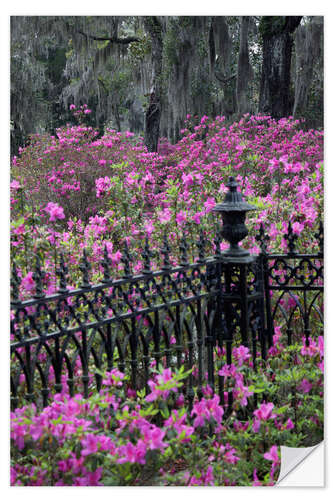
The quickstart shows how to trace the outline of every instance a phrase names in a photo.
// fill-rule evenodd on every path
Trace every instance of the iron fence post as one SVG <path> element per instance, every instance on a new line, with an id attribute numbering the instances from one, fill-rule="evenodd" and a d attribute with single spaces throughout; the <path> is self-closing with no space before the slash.
<path id="1" fill-rule="evenodd" d="M 238 245 L 249 234 L 245 224 L 246 213 L 257 208 L 244 201 L 241 193 L 237 190 L 238 184 L 234 177 L 230 177 L 227 185 L 228 191 L 223 202 L 216 205 L 213 211 L 222 216 L 222 226 L 221 235 L 229 242 L 229 248 L 221 253 L 222 273 L 221 288 L 223 283 L 222 293 L 216 297 L 221 302 L 216 309 L 223 312 L 218 320 L 221 324 L 220 348 L 223 340 L 226 345 L 226 361 L 229 366 L 232 362 L 232 346 L 236 333 L 239 331 L 241 342 L 245 347 L 249 347 L 249 304 L 254 302 L 259 310 L 263 302 L 263 288 L 251 289 L 250 278 L 250 273 L 257 258 L 248 251 Z M 228 407 L 232 405 L 232 392 L 228 392 Z M 219 380 L 220 393 L 224 395 L 221 379 Z M 256 281 L 259 276 L 255 276 Z"/>

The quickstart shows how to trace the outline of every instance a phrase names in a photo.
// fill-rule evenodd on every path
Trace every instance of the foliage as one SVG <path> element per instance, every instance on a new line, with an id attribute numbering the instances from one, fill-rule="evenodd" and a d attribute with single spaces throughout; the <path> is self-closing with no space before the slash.
<path id="1" fill-rule="evenodd" d="M 281 34 L 285 28 L 286 22 L 286 18 L 282 16 L 262 16 L 259 26 L 259 32 L 262 37 L 270 37 Z"/>
<path id="2" fill-rule="evenodd" d="M 314 236 L 322 211 L 323 192 L 322 187 L 323 174 L 322 159 L 323 134 L 314 130 L 302 131 L 300 122 L 287 119 L 277 121 L 261 116 L 245 116 L 238 122 L 226 126 L 223 116 L 210 121 L 205 115 L 201 120 L 189 117 L 183 130 L 183 137 L 174 147 L 167 143 L 161 144 L 159 154 L 147 152 L 141 139 L 128 132 L 120 133 L 110 130 L 98 139 L 98 131 L 84 125 L 70 125 L 58 130 L 56 136 L 34 136 L 18 157 L 13 157 L 11 193 L 12 239 L 13 253 L 23 278 L 32 270 L 32 257 L 43 248 L 43 263 L 49 271 L 45 278 L 45 285 L 49 291 L 54 290 L 56 278 L 52 269 L 55 251 L 62 250 L 69 255 L 74 279 L 83 247 L 87 249 L 92 267 L 91 276 L 92 281 L 101 278 L 99 261 L 107 242 L 110 256 L 121 255 L 125 235 L 132 252 L 136 253 L 135 272 L 142 268 L 143 240 L 148 235 L 153 250 L 160 248 L 161 238 L 166 230 L 171 248 L 171 261 L 178 256 L 179 235 L 183 232 L 190 244 L 189 257 L 196 251 L 195 243 L 202 228 L 213 249 L 217 219 L 211 213 L 215 203 L 222 200 L 229 175 L 236 174 L 244 194 L 259 210 L 248 217 L 249 235 L 244 244 L 254 252 L 259 251 L 255 237 L 261 221 L 265 224 L 270 237 L 269 248 L 276 251 L 286 250 L 286 242 L 282 235 L 290 221 L 298 237 L 297 247 L 306 252 L 316 251 L 317 240 Z M 51 221 L 45 209 L 50 202 L 59 204 L 63 209 L 65 218 Z M 73 104 L 72 109 L 77 118 L 89 116 L 86 106 L 78 109 Z M 115 257 L 113 272 L 116 276 L 123 265 Z M 221 250 L 227 246 L 223 241 Z M 25 293 L 23 285 L 20 292 Z"/>
<path id="3" fill-rule="evenodd" d="M 12 153 L 17 154 L 18 146 L 23 146 L 29 134 L 47 132 L 53 134 L 56 127 L 63 126 L 69 118 L 66 111 L 72 102 L 77 106 L 88 103 L 92 110 L 91 124 L 102 129 L 112 118 L 118 130 L 130 129 L 133 133 L 142 133 L 144 124 L 144 101 L 151 88 L 151 39 L 144 27 L 144 16 L 12 16 L 11 21 L 11 87 Z M 236 73 L 241 77 L 241 70 L 237 70 L 240 42 L 241 16 L 158 16 L 162 27 L 163 49 L 162 74 L 163 100 L 160 133 L 174 143 L 179 140 L 181 125 L 187 114 L 215 116 L 221 113 L 233 120 L 238 118 L 235 91 Z M 249 16 L 248 48 L 251 71 L 255 77 L 249 83 L 248 108 L 242 111 L 252 112 L 258 108 L 260 83 L 262 70 L 262 42 L 260 32 L 283 28 L 286 16 Z M 323 60 L 322 56 L 316 59 L 316 70 L 310 82 L 311 94 L 308 102 L 301 114 L 310 126 L 322 126 L 322 88 Z M 316 16 L 303 16 L 304 23 L 312 24 Z M 220 68 L 222 72 L 220 80 L 216 74 Z M 30 119 L 32 112 L 35 119 Z M 294 74 L 295 88 L 297 82 Z"/>
<path id="4" fill-rule="evenodd" d="M 280 462 L 278 446 L 311 446 L 322 440 L 323 424 L 322 394 L 323 378 L 318 363 L 323 355 L 322 337 L 312 344 L 313 348 L 310 354 L 305 346 L 284 347 L 277 335 L 266 364 L 258 358 L 259 369 L 255 372 L 244 347 L 233 348 L 233 365 L 225 365 L 224 353 L 217 353 L 217 359 L 223 366 L 223 374 L 235 381 L 233 410 L 226 415 L 217 395 L 213 395 L 208 385 L 204 390 L 204 397 L 195 399 L 191 412 L 185 404 L 182 389 L 188 375 L 183 369 L 172 371 L 161 366 L 149 383 L 152 392 L 146 395 L 144 391 L 125 390 L 127 377 L 115 369 L 103 374 L 103 388 L 99 394 L 93 392 L 86 401 L 81 396 L 69 397 L 65 389 L 54 397 L 53 402 L 39 413 L 33 405 L 18 409 L 11 414 L 12 461 L 11 485 L 75 486 L 82 485 L 132 486 L 137 485 L 166 485 L 181 486 L 204 485 L 272 485 L 278 476 Z M 265 399 L 255 410 L 254 398 L 264 395 Z"/>
<path id="5" fill-rule="evenodd" d="M 30 296 L 35 286 L 32 269 L 34 255 L 40 254 L 45 272 L 44 285 L 46 293 L 53 293 L 57 287 L 56 258 L 59 251 L 65 252 L 70 267 L 71 287 L 75 287 L 80 278 L 79 262 L 84 248 L 88 251 L 92 281 L 100 281 L 103 271 L 100 262 L 105 246 L 112 262 L 112 275 L 117 276 L 122 269 L 121 252 L 125 239 L 136 259 L 132 266 L 137 274 L 143 267 L 143 242 L 147 235 L 156 254 L 165 232 L 171 245 L 170 262 L 175 262 L 179 253 L 179 237 L 183 232 L 190 243 L 189 256 L 195 258 L 195 242 L 202 228 L 213 252 L 217 222 L 212 213 L 215 203 L 223 198 L 229 175 L 236 174 L 244 194 L 259 209 L 248 221 L 250 233 L 245 244 L 253 253 L 258 251 L 255 238 L 260 221 L 265 223 L 270 237 L 269 247 L 273 252 L 287 249 L 282 233 L 290 222 L 299 236 L 296 247 L 305 252 L 317 251 L 315 233 L 322 213 L 323 191 L 323 133 L 315 130 L 302 131 L 301 122 L 290 119 L 273 120 L 268 116 L 246 116 L 227 126 L 223 117 L 187 117 L 180 141 L 175 146 L 164 140 L 158 153 L 147 153 L 141 139 L 129 132 L 121 133 L 109 129 L 99 138 L 97 130 L 83 124 L 90 113 L 88 106 L 72 107 L 71 111 L 78 124 L 58 129 L 56 136 L 36 135 L 12 162 L 11 199 L 11 232 L 12 258 L 21 277 L 20 298 Z M 280 460 L 278 446 L 312 446 L 323 439 L 323 338 L 316 333 L 307 346 L 301 335 L 294 346 L 286 346 L 280 326 L 276 324 L 272 347 L 265 362 L 258 356 L 254 367 L 247 347 L 238 345 L 233 348 L 232 364 L 227 366 L 225 350 L 215 349 L 215 378 L 224 377 L 225 385 L 224 402 L 206 386 L 203 395 L 196 394 L 192 409 L 186 403 L 188 370 L 170 370 L 162 361 L 149 382 L 149 393 L 142 390 L 135 393 L 130 387 L 128 375 L 117 370 L 99 373 L 103 380 L 102 392 L 96 393 L 94 374 L 90 374 L 89 398 L 70 397 L 64 374 L 61 393 L 54 394 L 50 405 L 40 412 L 32 403 L 11 413 L 11 485 L 217 485 L 272 485 L 278 476 Z M 231 391 L 234 397 L 231 412 L 227 411 L 226 402 Z M 82 372 L 78 364 L 76 377 Z M 190 374 L 196 380 L 196 369 Z"/>

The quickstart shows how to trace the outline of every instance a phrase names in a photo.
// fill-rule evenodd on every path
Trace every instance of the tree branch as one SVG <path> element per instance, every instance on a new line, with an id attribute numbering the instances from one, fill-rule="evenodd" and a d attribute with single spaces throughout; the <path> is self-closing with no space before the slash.
<path id="1" fill-rule="evenodd" d="M 215 69 L 214 73 L 216 78 L 221 82 L 221 83 L 226 84 L 232 80 L 237 77 L 237 75 L 236 73 L 231 75 L 227 77 L 226 77 L 219 75 L 217 70 Z"/>
<path id="2" fill-rule="evenodd" d="M 140 39 L 136 37 L 128 37 L 124 38 L 112 37 L 99 37 L 91 35 L 89 35 L 79 30 L 78 29 L 78 33 L 92 40 L 97 41 L 109 41 L 113 43 L 123 44 L 127 44 L 140 41 Z"/>

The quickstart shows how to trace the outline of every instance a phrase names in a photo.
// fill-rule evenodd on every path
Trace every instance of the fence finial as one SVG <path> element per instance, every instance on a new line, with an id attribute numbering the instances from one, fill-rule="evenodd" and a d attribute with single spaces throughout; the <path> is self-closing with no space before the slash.
<path id="1" fill-rule="evenodd" d="M 63 252 L 60 252 L 60 264 L 57 270 L 56 271 L 57 276 L 60 278 L 59 281 L 59 285 L 58 292 L 66 292 L 67 290 L 67 280 L 68 268 L 65 263 L 64 258 Z"/>
<path id="2" fill-rule="evenodd" d="M 34 297 L 36 298 L 40 298 L 46 295 L 43 291 L 43 280 L 45 276 L 45 272 L 42 270 L 40 260 L 38 253 L 37 252 L 36 259 L 35 271 L 33 274 L 33 278 L 35 282 L 36 287 L 35 288 L 35 292 Z"/>
<path id="3" fill-rule="evenodd" d="M 200 228 L 199 238 L 196 244 L 198 251 L 198 258 L 197 262 L 200 263 L 204 262 L 205 252 L 205 242 L 204 233 L 202 228 Z"/>
<path id="4" fill-rule="evenodd" d="M 189 264 L 187 251 L 188 249 L 188 245 L 186 239 L 185 234 L 183 233 L 181 238 L 179 248 L 180 246 L 180 253 L 181 257 L 180 262 L 182 266 L 186 266 Z"/>
<path id="5" fill-rule="evenodd" d="M 287 235 L 286 233 L 283 237 L 287 242 L 288 250 L 289 254 L 294 254 L 295 252 L 295 241 L 297 240 L 297 236 L 293 231 L 292 224 L 291 226 L 291 221 L 289 221 Z"/>
<path id="6" fill-rule="evenodd" d="M 130 265 L 131 261 L 131 258 L 127 241 L 127 239 L 125 239 L 123 253 L 121 259 L 121 260 L 124 265 L 124 277 L 127 278 L 131 276 L 132 276 Z"/>
<path id="7" fill-rule="evenodd" d="M 103 258 L 101 262 L 104 272 L 104 275 L 102 281 L 103 283 L 110 281 L 111 277 L 110 272 L 110 263 L 111 263 L 110 259 L 108 255 L 108 251 L 106 243 L 105 244 L 103 254 Z"/>
<path id="8" fill-rule="evenodd" d="M 246 250 L 238 246 L 239 242 L 243 240 L 247 236 L 248 232 L 245 223 L 246 212 L 256 210 L 255 206 L 250 204 L 243 200 L 242 194 L 237 190 L 238 184 L 236 180 L 233 176 L 229 176 L 229 181 L 226 185 L 229 190 L 226 194 L 224 201 L 221 203 L 217 204 L 213 210 L 214 212 L 221 213 L 223 221 L 223 223 L 221 235 L 228 241 L 230 245 L 228 249 L 222 253 L 223 256 L 229 258 L 240 258 L 249 256 L 249 252 Z"/>
<path id="9" fill-rule="evenodd" d="M 14 261 L 12 268 L 11 285 L 12 283 L 12 297 L 11 302 L 14 303 L 18 303 L 19 301 L 19 288 L 21 281 L 21 279 L 18 275 L 17 268 L 15 263 Z"/>
<path id="10" fill-rule="evenodd" d="M 88 262 L 86 250 L 84 247 L 83 251 L 83 255 L 82 260 L 79 266 L 80 269 L 82 273 L 82 282 L 81 286 L 87 288 L 85 287 L 90 287 L 89 276 L 89 271 L 91 268 L 91 264 Z"/>
<path id="11" fill-rule="evenodd" d="M 150 248 L 149 243 L 149 239 L 147 235 L 145 237 L 145 245 L 142 254 L 144 261 L 144 266 L 143 273 L 146 274 L 150 274 L 152 273 L 151 266 L 151 258 L 153 255 L 153 253 Z"/>
<path id="12" fill-rule="evenodd" d="M 260 246 L 262 253 L 265 254 L 267 253 L 267 243 L 270 239 L 268 235 L 265 233 L 265 229 L 263 223 L 261 222 L 260 224 L 259 233 L 256 234 L 255 238 L 258 242 Z"/>
<path id="13" fill-rule="evenodd" d="M 161 253 L 163 257 L 163 263 L 161 269 L 163 270 L 167 270 L 171 268 L 170 260 L 169 256 L 170 252 L 170 249 L 167 238 L 167 234 L 165 233 L 164 233 L 163 238 L 163 245 L 161 249 Z"/>

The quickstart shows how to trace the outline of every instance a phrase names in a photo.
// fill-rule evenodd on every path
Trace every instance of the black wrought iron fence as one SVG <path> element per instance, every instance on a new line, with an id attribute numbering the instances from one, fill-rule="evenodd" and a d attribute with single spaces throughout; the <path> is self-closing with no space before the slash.
<path id="1" fill-rule="evenodd" d="M 223 216 L 223 231 L 216 236 L 215 255 L 205 255 L 206 242 L 202 232 L 197 243 L 197 256 L 191 263 L 188 258 L 186 239 L 181 240 L 180 263 L 174 267 L 170 264 L 168 243 L 165 236 L 161 252 L 163 262 L 159 270 L 152 271 L 150 246 L 147 238 L 143 254 L 144 268 L 141 274 L 133 275 L 129 250 L 125 243 L 123 254 L 123 277 L 112 279 L 110 269 L 111 264 L 106 247 L 102 263 L 105 275 L 99 284 L 89 283 L 89 264 L 84 251 L 81 264 L 82 282 L 74 291 L 67 288 L 67 267 L 62 255 L 58 267 L 59 285 L 57 292 L 46 296 L 43 290 L 43 271 L 37 255 L 34 275 L 35 291 L 33 297 L 23 301 L 19 299 L 20 279 L 14 264 L 12 272 L 11 329 L 11 398 L 13 408 L 25 400 L 46 406 L 52 391 L 61 391 L 65 383 L 71 396 L 80 391 L 86 398 L 92 390 L 100 390 L 102 381 L 100 370 L 116 368 L 130 373 L 129 385 L 134 390 L 145 387 L 149 391 L 148 383 L 153 365 L 195 368 L 185 385 L 185 394 L 190 406 L 196 393 L 200 396 L 204 385 L 208 383 L 226 405 L 232 404 L 232 390 L 228 390 L 225 402 L 225 377 L 218 375 L 215 360 L 215 349 L 225 350 L 227 364 L 232 364 L 232 347 L 240 343 L 250 348 L 254 367 L 259 353 L 264 360 L 273 338 L 275 320 L 284 322 L 289 344 L 295 335 L 303 334 L 309 339 L 311 327 L 316 328 L 322 323 L 323 262 L 323 244 L 322 225 L 318 237 L 320 248 L 318 254 L 304 255 L 295 253 L 293 234 L 290 226 L 286 236 L 289 247 L 288 253 L 279 255 L 267 254 L 263 227 L 257 235 L 263 252 L 258 256 L 251 255 L 237 245 L 248 234 L 244 223 L 246 212 L 254 208 L 244 202 L 234 179 L 230 178 L 225 202 L 215 207 Z M 222 254 L 220 250 L 221 235 L 229 241 L 231 247 Z M 286 295 L 294 301 L 291 306 L 285 299 Z"/>
<path id="2" fill-rule="evenodd" d="M 284 236 L 288 244 L 288 253 L 268 254 L 266 244 L 267 238 L 262 227 L 257 238 L 261 245 L 262 252 L 260 256 L 264 272 L 264 279 L 265 301 L 268 340 L 271 345 L 274 331 L 274 324 L 281 327 L 287 337 L 287 342 L 290 346 L 294 340 L 305 338 L 306 345 L 309 345 L 310 333 L 323 334 L 324 312 L 323 296 L 324 278 L 323 258 L 324 244 L 323 225 L 320 220 L 318 231 L 315 235 L 318 246 L 318 252 L 305 254 L 294 251 L 296 237 L 289 222 L 288 231 Z"/>

